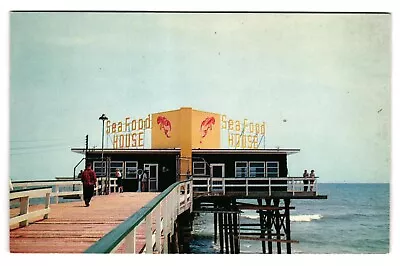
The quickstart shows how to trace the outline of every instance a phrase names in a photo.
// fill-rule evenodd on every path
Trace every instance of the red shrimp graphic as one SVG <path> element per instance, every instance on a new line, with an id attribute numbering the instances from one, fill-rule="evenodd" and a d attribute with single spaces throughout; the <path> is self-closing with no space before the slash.
<path id="1" fill-rule="evenodd" d="M 165 135 L 168 137 L 166 138 L 168 138 L 172 137 L 169 135 L 172 130 L 171 122 L 165 117 L 163 116 L 158 116 L 157 119 L 157 124 L 161 125 L 160 126 L 160 130 L 163 130 Z"/>
<path id="2" fill-rule="evenodd" d="M 200 127 L 201 137 L 203 138 L 207 135 L 208 131 L 208 130 L 212 130 L 212 126 L 215 125 L 215 118 L 213 117 L 207 117 L 207 118 L 203 120 Z M 199 142 L 202 143 L 202 141 Z"/>

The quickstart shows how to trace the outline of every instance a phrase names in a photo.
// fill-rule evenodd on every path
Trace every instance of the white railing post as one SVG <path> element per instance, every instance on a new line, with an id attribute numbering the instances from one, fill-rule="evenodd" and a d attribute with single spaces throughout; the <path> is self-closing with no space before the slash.
<path id="1" fill-rule="evenodd" d="M 169 196 L 169 229 L 170 227 L 169 232 L 172 234 L 170 235 L 174 234 L 174 210 L 175 194 L 172 190 Z"/>
<path id="2" fill-rule="evenodd" d="M 293 177 L 292 178 L 292 193 L 293 197 L 295 193 L 295 181 Z"/>
<path id="3" fill-rule="evenodd" d="M 80 196 L 81 201 L 85 200 L 84 199 L 83 192 L 83 184 L 82 181 L 80 185 L 82 193 Z"/>
<path id="4" fill-rule="evenodd" d="M 156 207 L 155 211 L 156 227 L 156 231 L 155 242 L 156 240 L 155 247 L 156 253 L 161 253 L 161 204 L 160 204 Z"/>
<path id="5" fill-rule="evenodd" d="M 269 183 L 269 196 L 271 196 L 271 177 L 268 177 Z"/>
<path id="6" fill-rule="evenodd" d="M 245 178 L 245 183 L 246 181 L 245 185 L 246 191 L 246 196 L 248 196 L 248 178 Z"/>
<path id="7" fill-rule="evenodd" d="M 45 209 L 49 209 L 50 207 L 50 194 L 52 193 L 48 192 L 50 193 L 46 193 L 45 205 Z M 48 219 L 48 214 L 47 212 L 44 216 L 44 219 Z"/>
<path id="8" fill-rule="evenodd" d="M 222 183 L 223 191 L 223 195 L 225 195 L 225 178 L 222 178 Z"/>
<path id="9" fill-rule="evenodd" d="M 168 241 L 169 227 L 168 222 L 169 218 L 168 205 L 168 195 L 163 201 L 163 211 L 162 215 L 163 219 L 163 234 L 164 238 L 163 247 L 162 253 L 168 253 Z"/>
<path id="10" fill-rule="evenodd" d="M 207 192 L 209 193 L 211 190 L 211 177 L 207 178 Z"/>
<path id="11" fill-rule="evenodd" d="M 25 196 L 27 197 L 22 197 L 20 200 L 20 215 L 23 215 L 28 213 L 29 211 L 29 196 Z M 27 226 L 28 226 L 28 218 L 25 220 L 20 222 L 19 225 L 20 227 Z"/>
<path id="12" fill-rule="evenodd" d="M 145 219 L 145 234 L 146 252 L 147 254 L 152 253 L 153 253 L 152 238 L 152 212 L 148 214 Z"/>
<path id="13" fill-rule="evenodd" d="M 181 186 L 177 186 L 175 196 L 176 194 L 176 202 L 175 200 L 176 208 L 176 214 L 174 218 L 174 222 L 179 214 L 180 210 L 180 190 Z"/>
<path id="14" fill-rule="evenodd" d="M 190 212 L 194 211 L 193 210 L 193 194 L 194 196 L 193 187 L 193 180 L 191 180 L 190 183 Z"/>
<path id="15" fill-rule="evenodd" d="M 184 210 L 186 210 L 188 205 L 188 183 L 185 182 L 184 185 Z"/>
<path id="16" fill-rule="evenodd" d="M 59 195 L 59 185 L 55 185 L 55 203 L 58 204 L 59 200 L 58 193 Z"/>
<path id="17" fill-rule="evenodd" d="M 127 236 L 125 240 L 126 245 L 125 248 L 125 253 L 136 253 L 136 228 L 134 228 Z"/>

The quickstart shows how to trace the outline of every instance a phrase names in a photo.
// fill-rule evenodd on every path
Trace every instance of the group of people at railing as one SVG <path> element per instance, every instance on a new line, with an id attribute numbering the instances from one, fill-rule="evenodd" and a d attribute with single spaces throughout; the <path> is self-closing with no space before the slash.
<path id="1" fill-rule="evenodd" d="M 305 169 L 303 175 L 304 181 L 303 179 L 304 187 L 304 191 L 307 192 L 309 186 L 310 189 L 310 192 L 313 192 L 315 177 L 315 171 L 313 170 L 312 169 L 310 173 L 307 172 L 307 169 Z"/>

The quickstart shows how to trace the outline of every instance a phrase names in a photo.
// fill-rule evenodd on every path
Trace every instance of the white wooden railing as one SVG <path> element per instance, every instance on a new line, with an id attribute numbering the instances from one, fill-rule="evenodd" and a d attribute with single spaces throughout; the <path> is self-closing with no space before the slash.
<path id="1" fill-rule="evenodd" d="M 195 194 L 209 193 L 225 195 L 230 193 L 241 194 L 248 196 L 250 191 L 264 192 L 271 196 L 274 191 L 285 192 L 291 193 L 293 195 L 306 192 L 317 192 L 317 176 L 315 179 L 299 177 L 277 177 L 273 178 L 269 177 L 255 178 L 257 177 L 241 178 L 232 178 L 210 177 L 193 177 L 193 190 Z M 306 185 L 307 190 L 303 191 Z M 310 181 L 314 181 L 311 186 Z M 305 184 L 303 181 L 309 181 Z M 279 187 L 280 189 L 273 189 Z"/>
<path id="2" fill-rule="evenodd" d="M 97 195 L 101 194 L 101 191 L 105 192 L 104 191 L 106 185 L 107 179 L 106 177 L 97 177 L 97 182 L 95 188 L 94 194 Z M 117 192 L 117 178 L 113 177 L 111 178 L 109 178 L 109 191 L 110 193 L 114 193 Z"/>
<path id="3" fill-rule="evenodd" d="M 14 217 L 10 218 L 9 223 L 11 227 L 19 223 L 19 227 L 27 226 L 29 219 L 37 218 L 39 216 L 43 216 L 43 219 L 47 219 L 50 212 L 50 200 L 51 188 L 39 188 L 37 189 L 26 190 L 16 191 L 11 191 L 9 197 L 11 203 L 19 202 L 19 211 L 20 209 L 19 215 Z M 45 201 L 44 208 L 31 212 L 29 210 L 30 203 L 30 199 L 35 198 L 41 198 L 44 197 Z"/>
<path id="4" fill-rule="evenodd" d="M 54 187 L 54 191 L 51 192 L 50 196 L 54 198 L 54 202 L 58 205 L 60 197 L 77 195 L 83 200 L 83 191 L 82 182 L 79 180 L 70 180 L 66 181 L 62 180 L 63 181 L 57 180 L 44 180 L 40 181 L 16 181 L 12 182 L 12 189 L 28 189 L 33 187 L 48 186 Z M 95 186 L 95 195 L 100 195 L 99 191 L 106 185 L 106 180 L 104 177 L 102 181 L 99 177 Z M 110 182 L 109 186 L 110 190 L 109 193 L 117 192 L 117 183 L 116 185 L 117 178 L 109 178 Z"/>
<path id="5" fill-rule="evenodd" d="M 121 252 L 120 248 L 123 243 L 126 247 L 121 251 L 124 253 L 138 253 L 137 246 L 140 240 L 139 233 L 145 236 L 145 247 L 143 252 L 148 253 L 168 253 L 168 243 L 167 236 L 175 233 L 174 223 L 180 213 L 190 209 L 192 211 L 193 207 L 192 202 L 193 197 L 192 188 L 193 183 L 189 180 L 173 184 L 159 195 L 113 230 L 107 234 L 84 252 L 87 253 L 110 253 Z"/>

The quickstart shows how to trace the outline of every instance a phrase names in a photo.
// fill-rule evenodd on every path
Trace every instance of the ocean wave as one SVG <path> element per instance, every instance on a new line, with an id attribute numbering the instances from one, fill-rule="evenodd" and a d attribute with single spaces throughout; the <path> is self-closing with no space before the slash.
<path id="1" fill-rule="evenodd" d="M 318 220 L 322 218 L 323 218 L 323 216 L 319 214 L 312 214 L 310 215 L 291 215 L 290 220 L 293 222 L 309 222 L 313 220 Z M 241 215 L 241 217 L 254 220 L 259 220 L 259 215 L 257 215 L 243 214 L 245 215 Z"/>
<path id="2" fill-rule="evenodd" d="M 290 220 L 293 222 L 309 222 L 313 220 L 318 220 L 322 218 L 323 218 L 323 216 L 319 214 L 312 214 L 310 215 L 291 215 Z"/>
<path id="3" fill-rule="evenodd" d="M 241 214 L 241 218 L 253 219 L 253 220 L 260 219 L 260 216 L 258 214 L 254 215 L 247 214 L 243 214 L 242 216 Z"/>

